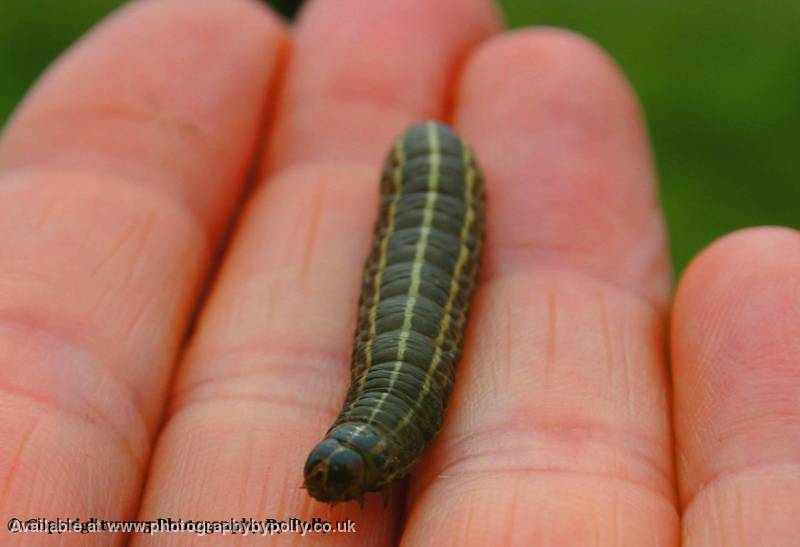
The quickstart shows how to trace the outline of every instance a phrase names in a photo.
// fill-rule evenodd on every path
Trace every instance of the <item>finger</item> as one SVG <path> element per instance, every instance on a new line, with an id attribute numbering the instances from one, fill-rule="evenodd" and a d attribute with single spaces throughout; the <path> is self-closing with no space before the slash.
<path id="1" fill-rule="evenodd" d="M 364 2 L 356 0 L 333 2 L 319 0 L 301 15 L 297 41 L 280 105 L 281 114 L 275 125 L 266 164 L 272 172 L 291 166 L 323 161 L 356 162 L 377 165 L 384 157 L 387 145 L 399 131 L 421 119 L 445 117 L 457 66 L 473 44 L 499 26 L 498 15 L 492 2 L 485 0 L 438 0 L 423 8 L 415 1 Z"/>
<path id="2" fill-rule="evenodd" d="M 800 233 L 786 229 L 764 228 L 742 231 L 722 239 L 703 252 L 688 268 L 676 294 L 672 336 L 675 428 L 679 484 L 684 515 L 683 533 L 686 546 L 709 545 L 787 546 L 796 544 L 800 529 L 797 512 L 800 495 L 800 346 L 797 342 L 800 332 Z"/>
<path id="3" fill-rule="evenodd" d="M 130 517 L 135 508 L 152 438 L 159 423 L 170 371 L 224 222 L 230 214 L 258 139 L 258 123 L 282 40 L 280 24 L 248 1 L 136 2 L 93 31 L 48 72 L 7 127 L 0 150 L 0 342 L 3 372 L 0 390 L 3 414 L 0 480 L 4 513 L 24 517 Z"/>
<path id="4" fill-rule="evenodd" d="M 456 123 L 474 146 L 487 178 L 487 253 L 456 385 L 443 429 L 413 483 L 409 495 L 411 507 L 403 540 L 407 545 L 495 543 L 573 545 L 671 545 L 676 542 L 678 517 L 674 504 L 667 394 L 663 357 L 663 301 L 669 282 L 662 221 L 655 200 L 654 179 L 642 124 L 630 88 L 606 56 L 582 37 L 558 30 L 527 30 L 498 37 L 481 47 L 468 59 L 456 101 Z"/>
<path id="5" fill-rule="evenodd" d="M 226 225 L 254 151 L 253 134 L 259 130 L 265 95 L 282 45 L 277 20 L 247 1 L 199 2 L 196 16 L 190 15 L 189 0 L 180 0 L 168 6 L 149 6 L 122 11 L 113 24 L 103 25 L 66 55 L 44 78 L 12 120 L 3 141 L 0 166 L 5 171 L 33 168 L 84 172 L 136 181 L 139 186 L 152 187 L 189 209 L 214 239 Z M 242 25 L 241 37 L 231 36 L 231 29 Z"/>
<path id="6" fill-rule="evenodd" d="M 317 71 L 331 82 L 352 81 L 357 99 L 328 84 L 296 101 L 285 98 L 270 139 L 269 162 L 281 167 L 251 200 L 176 383 L 172 414 L 159 442 L 142 512 L 145 518 L 191 508 L 203 515 L 262 514 L 284 519 L 290 517 L 355 518 L 358 524 L 358 543 L 392 543 L 397 524 L 393 516 L 398 500 L 385 512 L 379 496 L 368 498 L 365 512 L 350 503 L 332 510 L 311 500 L 301 488 L 304 459 L 334 419 L 345 395 L 358 289 L 377 208 L 380 162 L 393 137 L 411 120 L 442 114 L 443 97 L 460 55 L 489 32 L 493 24 L 487 2 L 396 0 L 381 2 L 316 1 L 302 14 L 296 33 L 296 48 L 282 97 L 291 97 Z M 376 21 L 386 22 L 385 31 L 397 38 L 387 42 L 374 31 Z M 403 75 L 414 83 L 397 87 L 385 72 Z M 352 543 L 352 536 L 321 536 L 318 541 Z M 304 112 L 330 116 L 308 126 Z M 374 54 L 379 46 L 387 65 L 376 66 Z M 217 440 L 222 433 L 225 441 L 205 442 L 210 434 Z M 413 53 L 425 50 L 424 62 Z M 432 92 L 420 100 L 419 89 Z M 364 134 L 346 131 L 349 124 Z M 349 113 L 341 120 L 331 112 Z"/>
<path id="7" fill-rule="evenodd" d="M 456 122 L 476 145 L 494 186 L 490 204 L 488 253 L 484 275 L 490 277 L 542 269 L 566 269 L 582 272 L 660 303 L 670 297 L 671 275 L 665 248 L 663 221 L 657 197 L 649 146 L 637 103 L 619 70 L 607 57 L 580 38 L 561 31 L 542 29 L 503 36 L 470 58 L 461 87 Z"/>

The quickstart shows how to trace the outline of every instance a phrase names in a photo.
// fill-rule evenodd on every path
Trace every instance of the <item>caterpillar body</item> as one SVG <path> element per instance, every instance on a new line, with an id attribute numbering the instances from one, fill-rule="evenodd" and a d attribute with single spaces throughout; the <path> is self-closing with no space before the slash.
<path id="1" fill-rule="evenodd" d="M 454 381 L 471 299 L 477 282 L 484 231 L 485 194 L 481 171 L 469 146 L 444 124 L 431 121 L 412 126 L 395 141 L 382 170 L 380 212 L 374 231 L 374 242 L 365 266 L 351 366 L 351 384 L 342 411 L 322 441 L 311 452 L 304 467 L 305 487 L 316 500 L 331 502 L 354 500 L 363 503 L 364 492 L 381 491 L 391 482 L 409 473 L 442 425 L 444 413 Z"/>

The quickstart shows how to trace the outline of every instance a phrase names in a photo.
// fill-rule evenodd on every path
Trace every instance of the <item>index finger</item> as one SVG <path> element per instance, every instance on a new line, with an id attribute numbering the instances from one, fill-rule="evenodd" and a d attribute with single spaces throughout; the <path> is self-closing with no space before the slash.
<path id="1" fill-rule="evenodd" d="M 0 324 L 2 439 L 0 454 L 0 502 L 9 516 L 131 518 L 137 503 L 153 437 L 158 426 L 171 369 L 210 265 L 211 257 L 240 192 L 258 140 L 260 117 L 284 37 L 280 24 L 255 4 L 238 0 L 133 3 L 89 34 L 47 73 L 7 127 L 0 148 Z M 84 545 L 85 537 L 73 535 L 70 540 Z"/>

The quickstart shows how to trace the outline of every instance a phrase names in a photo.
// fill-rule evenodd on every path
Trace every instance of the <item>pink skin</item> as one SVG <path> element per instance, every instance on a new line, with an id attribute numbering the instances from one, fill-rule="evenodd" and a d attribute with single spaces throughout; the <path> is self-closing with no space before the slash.
<path id="1" fill-rule="evenodd" d="M 519 545 L 793 545 L 800 533 L 800 443 L 800 235 L 787 229 L 760 229 L 732 234 L 698 256 L 679 284 L 667 333 L 672 288 L 654 172 L 639 108 L 624 78 L 604 53 L 582 37 L 552 28 L 500 34 L 495 7 L 487 0 L 316 0 L 290 30 L 266 9 L 246 0 L 174 0 L 133 3 L 92 32 L 48 71 L 5 129 L 0 146 L 0 402 L 1 406 L 0 497 L 4 521 L 12 516 L 209 519 L 234 517 L 355 519 L 359 535 L 316 536 L 314 544 Z M 352 325 L 376 201 L 379 164 L 392 137 L 412 122 L 429 117 L 447 118 L 473 144 L 486 172 L 489 194 L 487 254 L 464 358 L 443 431 L 411 480 L 394 488 L 388 510 L 378 495 L 331 509 L 301 491 L 303 462 L 336 414 L 347 384 Z M 126 537 L 64 535 L 63 544 L 122 543 Z M 133 536 L 133 544 L 191 542 L 191 535 Z M 44 536 L 10 535 L 4 529 L 1 544 L 12 545 Z M 257 185 L 239 208 L 251 172 L 259 173 Z M 185 342 L 193 312 L 199 309 L 193 337 Z"/>

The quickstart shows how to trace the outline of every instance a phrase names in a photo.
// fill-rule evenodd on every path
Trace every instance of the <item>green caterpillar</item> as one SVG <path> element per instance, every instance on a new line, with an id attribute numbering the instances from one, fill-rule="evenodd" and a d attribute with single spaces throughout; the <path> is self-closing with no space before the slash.
<path id="1" fill-rule="evenodd" d="M 311 451 L 304 468 L 305 485 L 312 497 L 325 502 L 356 500 L 363 504 L 363 493 L 383 490 L 390 482 L 409 473 L 442 425 L 444 412 L 455 378 L 472 295 L 477 283 L 484 230 L 485 195 L 482 175 L 470 147 L 447 126 L 433 121 L 414 125 L 396 140 L 386 161 L 381 180 L 381 203 L 372 248 L 365 267 L 353 353 L 351 385 L 343 409 L 324 439 Z"/>

